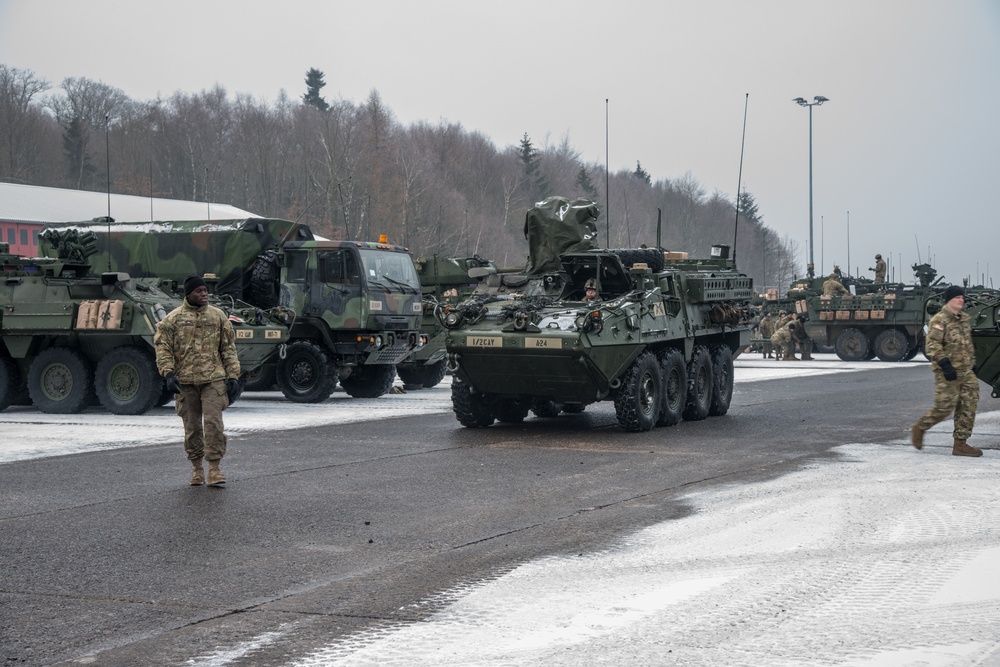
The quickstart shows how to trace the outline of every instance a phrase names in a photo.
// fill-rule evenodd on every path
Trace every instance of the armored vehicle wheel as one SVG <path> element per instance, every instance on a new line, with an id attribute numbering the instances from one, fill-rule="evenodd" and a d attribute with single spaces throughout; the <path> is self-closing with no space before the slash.
<path id="1" fill-rule="evenodd" d="M 911 344 L 905 333 L 897 329 L 887 329 L 879 334 L 875 340 L 874 349 L 879 359 L 886 362 L 895 362 L 904 360 L 911 349 Z"/>
<path id="2" fill-rule="evenodd" d="M 835 342 L 835 348 L 837 355 L 841 360 L 848 361 L 861 361 L 866 359 L 870 349 L 870 345 L 868 340 L 864 333 L 858 329 L 853 327 L 844 330 L 840 333 Z"/>
<path id="3" fill-rule="evenodd" d="M 278 306 L 280 299 L 280 287 L 279 283 L 280 271 L 277 261 L 277 251 L 272 248 L 258 256 L 251 270 L 250 294 L 255 306 L 266 309 Z"/>
<path id="4" fill-rule="evenodd" d="M 392 364 L 381 364 L 379 365 L 365 365 L 355 367 L 349 376 L 342 378 L 341 384 L 346 393 L 355 398 L 377 398 L 389 392 L 396 374 L 396 367 Z"/>
<path id="5" fill-rule="evenodd" d="M 562 405 L 562 412 L 569 414 L 577 414 L 581 413 L 585 411 L 585 405 L 580 403 L 567 403 Z"/>
<path id="6" fill-rule="evenodd" d="M 529 401 L 516 398 L 505 398 L 498 401 L 495 407 L 496 420 L 502 423 L 521 423 L 526 417 L 529 411 L 530 405 Z"/>
<path id="7" fill-rule="evenodd" d="M 267 391 L 272 389 L 276 381 L 276 368 L 274 364 L 264 364 L 243 375 L 245 382 L 244 391 Z"/>
<path id="8" fill-rule="evenodd" d="M 719 345 L 712 348 L 712 358 L 713 378 L 709 416 L 724 416 L 728 411 L 732 398 L 734 386 L 734 372 L 732 351 L 727 345 Z"/>
<path id="9" fill-rule="evenodd" d="M 19 375 L 17 367 L 13 360 L 5 355 L 0 355 L 0 411 L 4 410 L 8 407 L 13 404 L 18 391 L 19 379 Z"/>
<path id="10" fill-rule="evenodd" d="M 663 401 L 662 394 L 663 387 L 659 364 L 655 356 L 650 352 L 643 352 L 626 371 L 614 399 L 616 414 L 619 424 L 628 431 L 636 432 L 647 431 L 653 428 L 659 417 L 660 408 Z"/>
<path id="11" fill-rule="evenodd" d="M 657 426 L 671 426 L 677 424 L 681 419 L 686 404 L 687 392 L 687 371 L 682 352 L 676 349 L 670 349 L 662 357 L 660 361 L 660 371 L 664 386 L 663 393 L 663 402 L 657 422 Z"/>
<path id="12" fill-rule="evenodd" d="M 336 377 L 334 373 L 334 367 L 326 353 L 320 345 L 310 340 L 298 340 L 288 345 L 285 358 L 278 361 L 276 372 L 277 384 L 287 399 L 299 403 L 319 403 L 330 397 L 336 385 Z"/>
<path id="13" fill-rule="evenodd" d="M 692 356 L 687 368 L 687 403 L 682 416 L 684 420 L 693 421 L 705 419 L 708 415 L 711 407 L 714 375 L 710 350 L 705 346 L 696 346 L 692 352 Z"/>
<path id="14" fill-rule="evenodd" d="M 414 367 L 402 368 L 398 367 L 396 371 L 404 385 L 409 385 L 426 388 L 431 388 L 439 384 L 446 374 L 446 360 L 442 359 L 432 364 L 419 365 Z"/>
<path id="15" fill-rule="evenodd" d="M 489 427 L 495 420 L 495 416 L 490 406 L 486 404 L 482 394 L 473 391 L 469 385 L 456 378 L 452 384 L 452 393 L 453 409 L 459 422 L 465 427 L 476 428 Z"/>
<path id="16" fill-rule="evenodd" d="M 113 349 L 104 356 L 97 365 L 95 383 L 96 392 L 101 405 L 111 413 L 122 415 L 140 415 L 150 410 L 160 398 L 164 387 L 164 381 L 158 373 L 154 359 L 151 354 L 135 347 L 124 346 Z"/>
<path id="17" fill-rule="evenodd" d="M 55 414 L 77 414 L 86 407 L 88 397 L 93 390 L 93 374 L 89 361 L 77 351 L 62 347 L 53 347 L 42 351 L 30 365 L 28 377 L 29 394 L 35 406 L 43 412 Z"/>
<path id="18" fill-rule="evenodd" d="M 530 411 L 534 413 L 536 417 L 543 418 L 553 418 L 558 416 L 562 410 L 563 406 L 550 399 L 536 398 L 531 403 Z"/>

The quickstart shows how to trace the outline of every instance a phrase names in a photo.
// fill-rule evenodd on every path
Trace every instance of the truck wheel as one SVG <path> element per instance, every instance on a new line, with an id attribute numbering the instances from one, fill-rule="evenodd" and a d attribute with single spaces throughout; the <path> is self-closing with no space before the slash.
<path id="1" fill-rule="evenodd" d="M 658 420 L 662 400 L 662 382 L 658 361 L 651 352 L 643 352 L 626 371 L 614 399 L 616 414 L 619 424 L 628 431 L 639 432 L 651 430 Z"/>
<path id="2" fill-rule="evenodd" d="M 355 367 L 350 375 L 342 379 L 341 384 L 347 394 L 355 398 L 378 398 L 389 392 L 396 374 L 396 367 L 391 364 L 381 364 L 379 365 L 367 365 Z"/>
<path id="3" fill-rule="evenodd" d="M 453 409 L 459 422 L 465 427 L 476 428 L 483 428 L 492 425 L 495 419 L 492 409 L 485 402 L 482 394 L 473 392 L 470 386 L 456 378 L 452 385 L 452 393 Z"/>
<path id="4" fill-rule="evenodd" d="M 879 359 L 885 362 L 895 362 L 902 361 L 910 351 L 911 344 L 906 334 L 897 329 L 888 329 L 879 333 L 875 340 L 874 349 Z"/>
<path id="5" fill-rule="evenodd" d="M 93 390 L 93 374 L 89 361 L 77 351 L 62 347 L 53 347 L 43 351 L 34 359 L 29 368 L 28 381 L 29 392 L 34 405 L 43 412 L 55 414 L 77 414 L 86 407 L 88 397 Z"/>
<path id="6" fill-rule="evenodd" d="M 732 351 L 725 345 L 719 345 L 712 348 L 712 360 L 713 378 L 709 416 L 721 416 L 727 413 L 731 403 L 734 386 L 734 372 Z"/>
<path id="7" fill-rule="evenodd" d="M 0 356 L 0 411 L 4 410 L 15 402 L 14 400 L 17 394 L 19 382 L 19 373 L 15 362 L 5 354 Z"/>
<path id="8" fill-rule="evenodd" d="M 531 403 L 530 410 L 536 417 L 543 418 L 554 418 L 558 416 L 562 410 L 563 406 L 550 399 L 540 398 L 535 398 Z"/>
<path id="9" fill-rule="evenodd" d="M 704 346 L 696 346 L 692 352 L 692 356 L 687 368 L 687 403 L 682 416 L 684 420 L 691 421 L 703 420 L 708 416 L 712 401 L 713 379 L 713 368 L 710 350 Z"/>
<path id="10" fill-rule="evenodd" d="M 408 387 L 425 388 L 431 388 L 439 384 L 446 374 L 446 360 L 443 359 L 431 364 L 413 365 L 406 367 L 397 367 L 396 371 L 403 384 Z"/>
<path id="11" fill-rule="evenodd" d="M 259 366 L 243 375 L 246 379 L 244 391 L 268 391 L 272 389 L 276 382 L 276 369 L 274 364 L 269 363 Z"/>
<path id="12" fill-rule="evenodd" d="M 866 336 L 861 330 L 852 327 L 844 330 L 838 336 L 835 343 L 835 347 L 837 355 L 841 360 L 848 361 L 861 361 L 866 359 L 870 349 L 870 344 Z"/>
<path id="13" fill-rule="evenodd" d="M 687 391 L 687 371 L 682 352 L 676 349 L 670 349 L 662 357 L 660 361 L 660 370 L 663 383 L 663 402 L 657 422 L 657 426 L 674 426 L 681 420 L 686 403 Z"/>
<path id="14" fill-rule="evenodd" d="M 278 361 L 276 372 L 277 385 L 288 400 L 299 403 L 319 403 L 330 397 L 336 385 L 336 378 L 333 365 L 324 349 L 318 344 L 310 340 L 298 340 L 288 345 L 286 357 Z"/>
<path id="15" fill-rule="evenodd" d="M 495 409 L 496 419 L 502 423 L 520 423 L 524 421 L 529 411 L 530 404 L 528 401 L 516 398 L 505 398 L 498 401 Z"/>
<path id="16" fill-rule="evenodd" d="M 96 393 L 101 405 L 111 413 L 122 415 L 140 415 L 149 411 L 159 399 L 164 389 L 164 381 L 158 373 L 153 356 L 135 347 L 125 346 L 113 349 L 104 356 L 97 365 L 95 383 Z"/>
<path id="17" fill-rule="evenodd" d="M 251 271 L 250 294 L 254 304 L 258 307 L 264 309 L 273 308 L 279 305 L 280 297 L 280 268 L 277 262 L 277 250 L 272 248 L 259 255 L 254 264 Z"/>

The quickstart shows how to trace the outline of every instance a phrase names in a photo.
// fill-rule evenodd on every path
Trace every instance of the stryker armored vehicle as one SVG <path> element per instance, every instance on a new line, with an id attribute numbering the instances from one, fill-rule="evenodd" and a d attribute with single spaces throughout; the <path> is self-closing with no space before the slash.
<path id="1" fill-rule="evenodd" d="M 93 251 L 93 235 L 63 234 L 60 258 L 25 258 L 8 254 L 8 244 L 0 244 L 0 260 L 5 281 L 0 291 L 0 407 L 32 404 L 46 413 L 76 413 L 98 402 L 114 414 L 139 415 L 171 399 L 156 369 L 153 341 L 157 323 L 182 302 L 159 289 L 156 279 L 137 279 L 119 271 L 92 275 L 87 251 Z M 288 313 L 267 312 L 231 299 L 213 304 L 226 310 L 235 329 L 237 352 L 243 371 L 251 371 L 275 355 L 288 340 Z M 43 235 L 54 241 L 56 236 L 44 231 Z"/>
<path id="2" fill-rule="evenodd" d="M 714 247 L 711 259 L 687 259 L 686 253 L 665 253 L 658 249 L 595 249 L 597 206 L 588 200 L 550 197 L 528 211 L 524 230 L 530 249 L 528 268 L 520 273 L 491 272 L 468 300 L 445 310 L 449 367 L 455 375 L 452 386 L 453 408 L 459 422 L 467 427 L 486 427 L 495 422 L 521 422 L 530 411 L 541 417 L 581 411 L 589 404 L 612 399 L 620 426 L 631 432 L 727 413 L 733 393 L 733 360 L 750 342 L 749 301 L 753 294 L 751 278 L 737 271 L 725 245 Z M 584 289 L 590 280 L 597 284 L 599 301 L 586 302 Z"/>
<path id="3" fill-rule="evenodd" d="M 436 256 L 429 258 L 418 258 L 415 262 L 421 285 L 423 300 L 423 316 L 421 322 L 421 332 L 426 338 L 427 343 L 397 365 L 397 374 L 406 387 L 429 388 L 438 385 L 446 374 L 445 343 L 447 329 L 442 322 L 444 307 L 456 304 L 468 297 L 479 284 L 478 279 L 470 276 L 470 271 L 489 269 L 497 270 L 494 263 L 475 255 L 471 257 L 440 257 Z"/>
<path id="4" fill-rule="evenodd" d="M 822 278 L 794 282 L 784 300 L 765 302 L 764 309 L 772 313 L 779 308 L 805 316 L 804 325 L 807 333 L 817 345 L 831 347 L 842 361 L 858 361 L 874 359 L 890 362 L 909 360 L 919 353 L 923 344 L 924 305 L 928 297 L 946 288 L 948 283 L 941 284 L 943 277 L 935 279 L 937 271 L 927 264 L 916 264 L 912 267 L 919 284 L 907 285 L 899 283 L 875 283 L 867 279 L 846 279 L 845 284 L 853 293 L 837 296 L 822 295 Z"/>
<path id="5" fill-rule="evenodd" d="M 288 400 L 303 403 L 323 402 L 332 394 L 338 381 L 350 396 L 372 398 L 386 394 L 396 376 L 395 365 L 423 344 L 419 329 L 422 308 L 419 282 L 409 250 L 386 243 L 316 240 L 308 226 L 284 220 L 254 218 L 243 220 L 137 223 L 109 223 L 105 219 L 54 226 L 50 228 L 87 230 L 97 234 L 99 251 L 93 261 L 136 276 L 155 276 L 179 286 L 190 273 L 204 275 L 212 293 L 240 299 L 260 308 L 284 307 L 296 313 L 286 354 L 274 363 L 265 365 L 248 388 L 266 388 L 275 382 Z M 110 235 L 110 258 L 106 238 Z"/>

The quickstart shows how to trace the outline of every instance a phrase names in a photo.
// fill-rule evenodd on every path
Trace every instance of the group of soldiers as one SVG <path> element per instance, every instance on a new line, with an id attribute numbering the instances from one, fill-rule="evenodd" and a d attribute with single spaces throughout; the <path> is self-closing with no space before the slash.
<path id="1" fill-rule="evenodd" d="M 802 353 L 801 360 L 813 360 L 812 354 L 813 342 L 806 331 L 802 319 L 793 312 L 782 310 L 775 315 L 764 313 L 757 322 L 758 336 L 763 339 L 762 348 L 764 358 L 773 358 L 777 360 L 800 360 L 795 354 L 797 345 Z"/>

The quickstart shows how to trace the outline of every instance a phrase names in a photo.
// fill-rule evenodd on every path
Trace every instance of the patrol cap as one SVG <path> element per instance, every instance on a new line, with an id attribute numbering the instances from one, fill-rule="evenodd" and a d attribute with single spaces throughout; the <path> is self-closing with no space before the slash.
<path id="1" fill-rule="evenodd" d="M 965 290 L 962 286 L 956 285 L 951 285 L 946 289 L 944 293 L 943 298 L 946 303 L 951 300 L 959 296 L 965 297 Z"/>
<path id="2" fill-rule="evenodd" d="M 184 282 L 184 292 L 185 296 L 189 295 L 196 289 L 200 287 L 207 287 L 205 280 L 201 276 L 195 275 L 189 275 Z"/>

